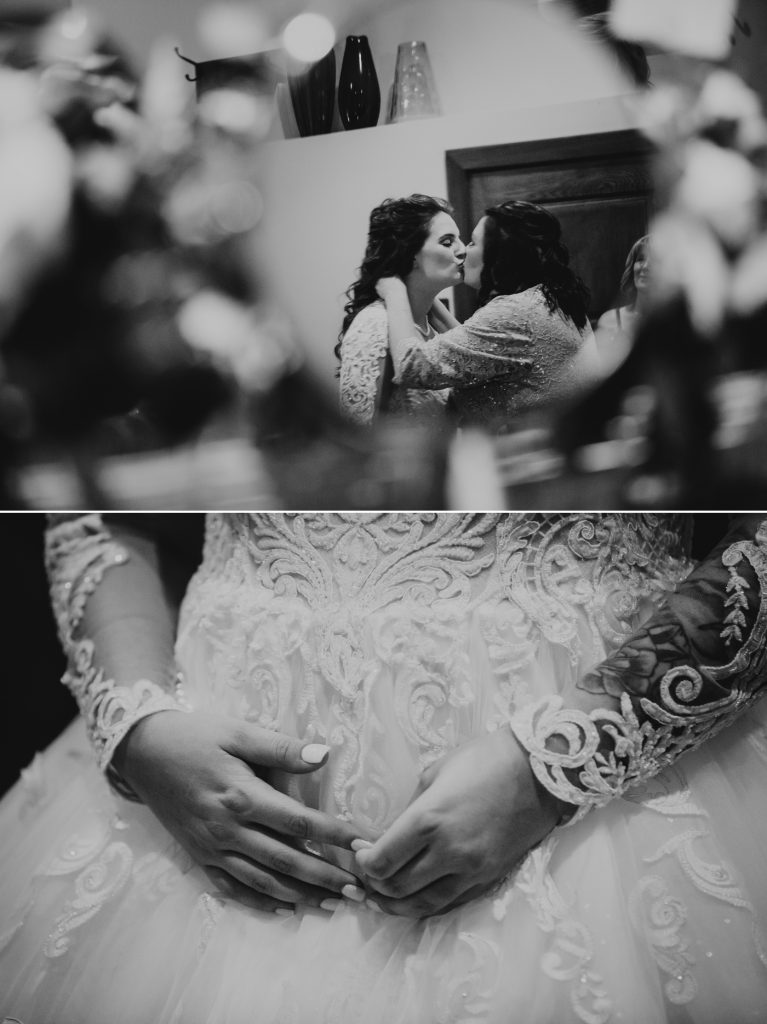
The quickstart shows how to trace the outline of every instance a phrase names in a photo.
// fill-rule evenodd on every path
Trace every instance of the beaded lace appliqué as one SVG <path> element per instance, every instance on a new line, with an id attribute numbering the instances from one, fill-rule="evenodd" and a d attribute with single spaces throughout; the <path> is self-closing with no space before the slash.
<path id="1" fill-rule="evenodd" d="M 639 696 L 635 703 L 625 691 L 620 698 L 620 710 L 599 709 L 588 714 L 577 709 L 564 708 L 561 697 L 547 697 L 519 711 L 512 719 L 512 729 L 530 754 L 530 764 L 540 782 L 559 798 L 580 808 L 570 822 L 578 820 L 592 807 L 601 806 L 627 789 L 655 775 L 685 752 L 722 729 L 759 697 L 764 686 L 765 638 L 767 631 L 767 520 L 761 524 L 754 541 L 742 541 L 728 547 L 723 556 L 723 564 L 732 569 L 745 557 L 754 571 L 759 589 L 759 602 L 751 632 L 729 662 L 721 666 L 674 666 L 661 678 L 657 700 Z M 740 621 L 731 621 L 732 611 L 723 617 L 727 622 L 723 638 L 732 640 L 731 627 L 741 628 Z M 735 586 L 735 593 L 742 593 L 745 580 Z M 737 613 L 743 607 L 739 599 L 734 606 Z M 565 749 L 552 749 L 555 742 Z"/>
<path id="2" fill-rule="evenodd" d="M 375 302 L 360 311 L 344 336 L 341 348 L 340 389 L 340 410 L 351 420 L 364 426 L 372 424 L 376 417 L 382 367 L 389 350 L 387 317 L 383 302 Z M 408 388 L 392 383 L 386 399 L 386 412 L 411 415 L 420 419 L 440 422 L 444 417 L 448 394 L 446 390 Z M 431 338 L 428 344 L 435 344 Z"/>
<path id="3" fill-rule="evenodd" d="M 630 636 L 643 601 L 655 599 L 676 584 L 689 571 L 690 565 L 681 555 L 679 517 L 662 517 L 650 514 L 626 515 L 576 514 L 554 516 L 538 515 L 511 516 L 499 526 L 499 560 L 508 595 L 537 623 L 546 638 L 569 649 L 572 663 L 576 662 L 583 645 L 578 626 L 579 616 L 585 613 L 595 651 L 614 648 Z"/>
<path id="4" fill-rule="evenodd" d="M 152 681 L 143 679 L 131 685 L 117 686 L 94 661 L 94 646 L 91 640 L 80 635 L 79 631 L 87 600 L 102 580 L 105 572 L 126 562 L 128 558 L 127 550 L 115 541 L 97 513 L 77 517 L 51 516 L 46 534 L 45 556 L 53 607 L 60 639 L 68 660 L 68 666 L 62 680 L 72 692 L 82 713 L 100 768 L 106 769 L 119 742 L 139 719 L 158 710 L 179 709 L 180 705 L 171 694 Z"/>
<path id="5" fill-rule="evenodd" d="M 381 317 L 381 308 L 374 304 L 360 311 L 343 337 L 341 349 L 340 396 L 341 409 L 351 420 L 364 425 L 371 424 L 375 416 L 380 370 L 380 362 L 388 353 L 388 337 L 385 311 Z"/>

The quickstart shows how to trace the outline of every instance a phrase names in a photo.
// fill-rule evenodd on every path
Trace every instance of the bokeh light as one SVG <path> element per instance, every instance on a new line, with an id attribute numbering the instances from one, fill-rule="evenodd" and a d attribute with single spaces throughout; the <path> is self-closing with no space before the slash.
<path id="1" fill-rule="evenodd" d="M 321 59 L 333 47 L 336 37 L 334 26 L 325 16 L 311 12 L 307 12 L 293 18 L 284 28 L 282 37 L 284 48 L 291 57 L 304 62 L 312 62 Z"/>

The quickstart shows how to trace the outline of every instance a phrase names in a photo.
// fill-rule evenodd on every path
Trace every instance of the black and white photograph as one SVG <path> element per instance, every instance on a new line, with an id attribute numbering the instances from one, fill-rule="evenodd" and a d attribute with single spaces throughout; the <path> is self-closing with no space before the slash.
<path id="1" fill-rule="evenodd" d="M 762 0 L 185 0 L 0 0 L 0 562 L 7 597 L 0 619 L 5 666 L 4 741 L 0 748 L 0 1024 L 762 1024 L 767 1018 L 767 529 L 767 197 L 767 8 Z"/>

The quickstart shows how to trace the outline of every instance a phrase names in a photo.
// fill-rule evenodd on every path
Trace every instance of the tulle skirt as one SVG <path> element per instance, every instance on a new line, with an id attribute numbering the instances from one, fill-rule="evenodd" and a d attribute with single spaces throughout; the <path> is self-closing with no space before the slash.
<path id="1" fill-rule="evenodd" d="M 643 787 L 551 835 L 492 893 L 442 916 L 412 921 L 344 901 L 334 912 L 300 908 L 289 918 L 257 911 L 211 896 L 209 881 L 146 808 L 114 794 L 96 768 L 80 721 L 73 724 L 25 772 L 0 806 L 0 1014 L 30 1024 L 605 1024 L 763 1024 L 767 1015 L 767 707 L 763 704 Z M 328 631 L 297 602 L 283 603 L 251 586 L 237 589 L 197 584 L 182 622 L 179 650 L 193 704 L 271 723 L 296 735 L 341 736 L 325 768 L 299 778 L 293 795 L 333 813 L 367 816 L 368 833 L 378 831 L 407 803 L 429 742 L 455 744 L 499 724 L 512 677 L 517 699 L 528 699 L 569 680 L 605 654 L 584 626 L 580 662 L 566 658 L 559 643 L 538 638 L 528 658 L 528 623 L 510 603 L 477 603 L 469 617 L 464 606 L 394 607 L 353 625 L 366 647 L 350 658 L 335 610 L 327 613 Z M 349 707 L 356 708 L 361 760 L 352 774 L 342 741 L 352 728 Z M 364 709 L 340 692 L 366 693 Z"/>
<path id="2" fill-rule="evenodd" d="M 420 921 L 391 917 L 363 906 L 343 904 L 333 912 L 300 908 L 292 918 L 258 912 L 209 896 L 207 881 L 146 809 L 113 795 L 95 768 L 80 723 L 75 723 L 31 765 L 0 806 L 0 1011 L 27 1024 L 274 1024 L 480 1022 L 559 1024 L 574 1022 L 742 1024 L 767 1020 L 767 955 L 763 930 L 767 921 L 767 735 L 764 710 L 758 710 L 640 791 L 551 836 L 497 892 L 448 914 Z"/>

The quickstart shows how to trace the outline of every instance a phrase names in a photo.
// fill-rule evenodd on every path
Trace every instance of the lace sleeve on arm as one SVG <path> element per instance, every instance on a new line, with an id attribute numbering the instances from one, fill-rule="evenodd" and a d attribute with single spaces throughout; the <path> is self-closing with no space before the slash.
<path id="1" fill-rule="evenodd" d="M 380 405 L 385 362 L 388 350 L 388 341 L 386 315 L 382 307 L 371 306 L 361 311 L 350 326 L 342 341 L 340 377 L 340 410 L 350 419 L 362 425 L 372 424 Z"/>
<path id="2" fill-rule="evenodd" d="M 499 377 L 527 372 L 532 364 L 532 336 L 522 325 L 514 323 L 510 306 L 512 297 L 504 297 L 504 303 L 490 303 L 479 310 L 462 325 L 451 329 L 430 340 L 411 338 L 392 348 L 395 367 L 395 382 L 401 386 L 439 388 L 460 385 L 480 384 Z"/>
<path id="3" fill-rule="evenodd" d="M 83 716 L 100 768 L 107 769 L 116 747 L 132 726 L 146 715 L 165 709 L 185 710 L 184 705 L 170 690 L 149 679 L 139 679 L 127 685 L 118 685 L 96 661 L 94 641 L 84 634 L 83 621 L 88 600 L 101 583 L 106 573 L 128 563 L 128 548 L 115 541 L 97 513 L 77 516 L 49 516 L 45 539 L 45 558 L 53 610 L 61 642 L 67 658 L 67 668 L 62 680 L 72 692 Z M 110 772 L 111 782 L 120 783 L 116 773 Z"/>
<path id="4" fill-rule="evenodd" d="M 551 793 L 577 809 L 570 822 L 581 819 L 592 807 L 602 806 L 632 786 L 640 784 L 724 728 L 762 695 L 767 683 L 767 520 L 752 516 L 744 519 L 696 570 L 633 637 L 580 681 L 576 691 L 561 697 L 547 697 L 515 713 L 511 729 L 528 752 L 535 776 Z"/>

